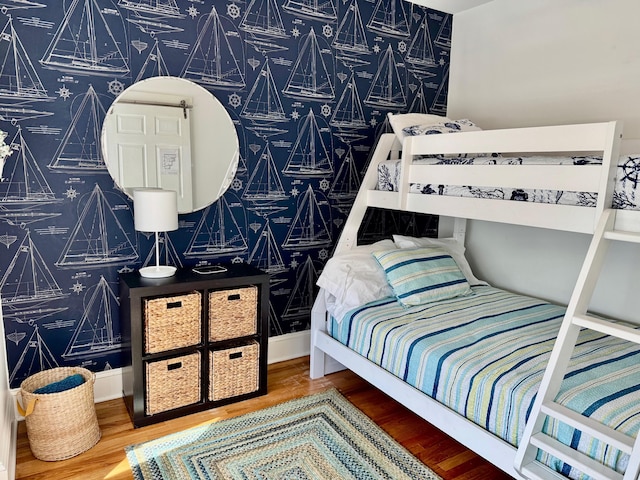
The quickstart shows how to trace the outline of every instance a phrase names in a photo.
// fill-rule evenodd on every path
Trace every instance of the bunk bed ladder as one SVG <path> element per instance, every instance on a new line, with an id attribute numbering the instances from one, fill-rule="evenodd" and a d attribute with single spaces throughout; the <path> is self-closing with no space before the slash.
<path id="1" fill-rule="evenodd" d="M 595 479 L 608 480 L 636 480 L 640 471 L 640 441 L 566 408 L 554 401 L 559 391 L 581 329 L 590 329 L 640 344 L 640 331 L 611 320 L 604 320 L 588 314 L 587 310 L 610 243 L 616 241 L 640 243 L 640 233 L 615 230 L 616 211 L 608 208 L 602 214 L 586 256 L 552 352 L 515 458 L 515 468 L 523 477 L 534 480 L 547 480 L 565 478 L 535 459 L 539 450 L 546 452 L 561 460 Z M 629 455 L 629 462 L 625 473 L 621 474 L 570 447 L 564 445 L 541 431 L 546 417 L 552 417 Z"/>

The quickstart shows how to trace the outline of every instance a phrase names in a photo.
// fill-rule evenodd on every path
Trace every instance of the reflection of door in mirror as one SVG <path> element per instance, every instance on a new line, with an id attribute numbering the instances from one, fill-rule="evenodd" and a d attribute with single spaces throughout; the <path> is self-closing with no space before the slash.
<path id="1" fill-rule="evenodd" d="M 155 187 L 176 191 L 178 195 L 178 210 L 184 212 L 193 210 L 191 171 L 190 121 L 181 108 L 153 105 L 119 103 L 115 105 L 105 120 L 105 128 L 116 133 L 110 137 L 106 148 L 109 161 L 113 163 L 110 172 L 119 186 L 130 194 L 134 188 L 145 187 Z"/>
<path id="2" fill-rule="evenodd" d="M 205 208 L 219 199 L 229 187 L 235 175 L 239 159 L 239 142 L 233 121 L 222 104 L 207 90 L 199 85 L 183 78 L 163 76 L 145 79 L 130 86 L 119 95 L 107 112 L 102 131 L 102 146 L 104 158 L 109 172 L 120 189 L 131 197 L 134 188 L 157 187 L 174 190 L 178 193 L 178 213 L 188 213 Z"/>

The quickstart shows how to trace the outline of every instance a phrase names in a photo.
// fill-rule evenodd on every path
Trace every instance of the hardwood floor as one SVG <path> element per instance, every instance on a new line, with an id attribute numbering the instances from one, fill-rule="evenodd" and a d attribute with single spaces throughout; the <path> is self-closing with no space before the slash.
<path id="1" fill-rule="evenodd" d="M 96 404 L 96 410 L 103 437 L 96 446 L 84 453 L 68 460 L 56 462 L 43 462 L 34 458 L 29 448 L 24 421 L 19 424 L 16 478 L 34 480 L 68 479 L 89 480 L 97 479 L 116 480 L 133 478 L 124 452 L 124 446 L 152 439 L 204 423 L 236 416 L 295 398 L 318 392 L 334 387 L 406 448 L 445 480 L 502 480 L 511 478 L 485 461 L 349 371 L 339 372 L 317 380 L 309 379 L 309 357 L 269 365 L 267 395 L 134 430 L 123 402 L 119 399 Z"/>

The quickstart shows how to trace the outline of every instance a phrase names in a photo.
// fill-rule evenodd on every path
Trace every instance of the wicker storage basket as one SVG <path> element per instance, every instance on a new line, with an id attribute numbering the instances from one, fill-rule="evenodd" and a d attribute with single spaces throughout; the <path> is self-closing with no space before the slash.
<path id="1" fill-rule="evenodd" d="M 30 447 L 35 457 L 45 461 L 56 461 L 71 458 L 91 448 L 100 440 L 101 433 L 97 419 L 94 402 L 94 389 L 95 375 L 87 369 L 76 367 L 59 367 L 37 373 L 27 378 L 20 384 L 20 395 L 25 411 L 19 408 L 24 415 Z M 35 394 L 35 390 L 79 373 L 85 379 L 84 383 L 74 388 L 57 393 Z"/>
<path id="2" fill-rule="evenodd" d="M 148 362 L 146 366 L 146 404 L 145 411 L 146 415 L 152 415 L 173 409 L 197 403 L 201 400 L 200 351 L 190 354 L 163 360 Z"/>
<path id="3" fill-rule="evenodd" d="M 212 291 L 209 295 L 209 341 L 218 341 L 252 335 L 257 332 L 257 294 L 258 290 L 256 286 L 252 286 L 235 289 Z"/>
<path id="4" fill-rule="evenodd" d="M 201 294 L 196 291 L 185 294 L 171 297 L 164 297 L 144 300 L 145 332 L 145 353 L 156 353 L 200 344 L 201 338 Z"/>
<path id="5" fill-rule="evenodd" d="M 215 401 L 253 392 L 259 389 L 259 344 L 252 340 L 249 344 L 221 350 L 209 351 L 210 367 L 209 400 Z"/>

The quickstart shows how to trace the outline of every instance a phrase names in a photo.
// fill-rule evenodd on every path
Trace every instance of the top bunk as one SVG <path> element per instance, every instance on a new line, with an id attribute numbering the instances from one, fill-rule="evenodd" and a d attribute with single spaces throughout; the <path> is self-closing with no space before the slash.
<path id="1" fill-rule="evenodd" d="M 337 251 L 356 245 L 357 230 L 368 207 L 374 207 L 431 214 L 462 219 L 480 220 L 592 234 L 603 211 L 612 205 L 622 134 L 622 124 L 616 121 L 597 123 L 491 130 L 483 131 L 476 127 L 450 133 L 411 136 L 402 133 L 402 122 L 391 120 L 403 115 L 389 116 L 396 134 L 384 134 L 380 137 L 338 245 Z M 499 188 L 556 192 L 583 192 L 589 200 L 575 204 L 543 203 L 471 196 L 442 195 L 444 185 L 474 189 Z M 380 165 L 395 159 L 399 170 L 394 191 L 378 190 L 378 172 Z M 620 215 L 621 229 L 640 230 L 636 215 Z M 431 194 L 420 193 L 413 185 L 429 185 Z M 541 163 L 526 161 L 532 156 L 550 159 Z M 590 161 L 576 161 L 575 157 L 588 157 Z M 564 162 L 556 162 L 559 158 L 574 157 Z M 469 161 L 470 156 L 484 161 Z"/>

